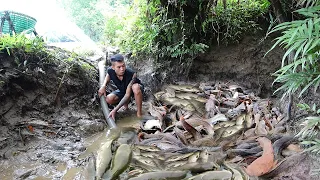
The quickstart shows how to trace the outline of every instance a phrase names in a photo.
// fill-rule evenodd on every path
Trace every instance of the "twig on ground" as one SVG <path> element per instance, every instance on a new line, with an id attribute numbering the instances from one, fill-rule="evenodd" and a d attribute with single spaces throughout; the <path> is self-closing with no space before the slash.
<path id="1" fill-rule="evenodd" d="M 56 137 L 57 137 L 59 132 L 63 129 L 62 128 L 61 126 L 56 133 L 55 136 Z"/>
<path id="2" fill-rule="evenodd" d="M 22 142 L 25 147 L 25 142 L 22 136 L 21 132 L 21 128 L 19 126 L 19 135 Z"/>

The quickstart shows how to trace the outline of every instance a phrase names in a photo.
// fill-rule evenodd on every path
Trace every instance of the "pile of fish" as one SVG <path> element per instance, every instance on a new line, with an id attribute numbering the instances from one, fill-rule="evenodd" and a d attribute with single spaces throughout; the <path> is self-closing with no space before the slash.
<path id="1" fill-rule="evenodd" d="M 134 131 L 137 135 L 122 143 L 115 138 L 105 143 L 101 149 L 108 149 L 108 153 L 98 151 L 96 167 L 98 180 L 105 173 L 104 179 L 199 179 L 203 180 L 210 179 L 231 179 L 240 180 L 252 177 L 264 177 L 269 179 L 288 169 L 306 157 L 299 146 L 298 141 L 294 136 L 287 134 L 284 125 L 286 120 L 278 108 L 273 106 L 270 100 L 257 97 L 251 92 L 240 86 L 223 83 L 206 84 L 198 86 L 186 85 L 167 85 L 163 91 L 157 92 L 149 103 L 149 116 L 145 116 L 140 125 L 140 129 Z M 116 142 L 117 151 L 111 152 L 111 142 Z M 100 169 L 102 163 L 109 164 L 112 158 L 111 168 L 105 165 Z M 97 162 L 103 158 L 103 162 Z"/>

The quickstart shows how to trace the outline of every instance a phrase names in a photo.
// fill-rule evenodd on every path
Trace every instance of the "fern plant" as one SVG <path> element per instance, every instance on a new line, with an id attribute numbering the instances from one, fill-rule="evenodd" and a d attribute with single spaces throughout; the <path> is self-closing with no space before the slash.
<path id="1" fill-rule="evenodd" d="M 307 17 L 306 19 L 283 23 L 276 26 L 270 33 L 277 31 L 282 31 L 282 35 L 276 39 L 277 41 L 271 49 L 272 50 L 278 45 L 282 46 L 287 50 L 284 55 L 282 59 L 282 67 L 277 71 L 273 74 L 276 76 L 275 82 L 279 82 L 283 85 L 275 91 L 285 90 L 284 96 L 295 92 L 300 90 L 299 95 L 300 97 L 307 90 L 313 86 L 315 91 L 319 88 L 320 82 L 320 69 L 319 65 L 320 53 L 320 6 L 314 6 L 297 10 L 297 14 L 298 13 Z M 290 59 L 288 57 L 293 51 L 294 57 Z"/>
<path id="2" fill-rule="evenodd" d="M 301 138 L 305 140 L 301 143 L 307 147 L 306 151 L 310 151 L 319 154 L 320 152 L 320 140 L 318 139 L 320 132 L 320 109 L 317 108 L 316 104 L 313 104 L 311 107 L 307 104 L 298 104 L 297 106 L 302 110 L 307 111 L 310 115 L 310 116 L 305 118 L 303 123 L 301 125 L 303 126 L 299 133 L 296 136 Z"/>
<path id="3" fill-rule="evenodd" d="M 295 11 L 306 18 L 302 19 L 283 23 L 276 26 L 269 34 L 277 31 L 281 31 L 282 35 L 276 38 L 276 42 L 270 51 L 278 46 L 284 47 L 286 51 L 282 59 L 282 65 L 280 69 L 274 73 L 275 78 L 274 83 L 280 83 L 281 85 L 275 92 L 283 91 L 283 97 L 295 93 L 300 97 L 306 92 L 312 88 L 315 92 L 319 89 L 320 81 L 320 0 L 300 0 L 297 4 L 298 7 L 305 7 Z M 297 104 L 300 109 L 308 112 L 309 116 L 305 118 L 300 131 L 297 136 L 305 140 L 301 143 L 308 147 L 306 150 L 316 153 L 320 153 L 320 141 L 319 137 L 320 133 L 320 109 L 317 109 L 315 104 L 310 107 L 308 104 Z"/>

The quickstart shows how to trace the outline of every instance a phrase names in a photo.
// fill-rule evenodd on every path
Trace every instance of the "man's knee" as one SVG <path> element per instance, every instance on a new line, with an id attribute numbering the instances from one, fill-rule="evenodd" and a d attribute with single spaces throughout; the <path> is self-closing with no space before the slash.
<path id="1" fill-rule="evenodd" d="M 141 94 L 142 92 L 141 93 L 141 88 L 139 84 L 137 83 L 136 83 L 132 85 L 132 90 L 134 94 Z"/>
<path id="2" fill-rule="evenodd" d="M 113 94 L 108 94 L 110 95 L 107 95 L 106 99 L 107 103 L 113 105 L 111 104 L 116 104 L 118 100 L 118 97 L 117 96 Z"/>

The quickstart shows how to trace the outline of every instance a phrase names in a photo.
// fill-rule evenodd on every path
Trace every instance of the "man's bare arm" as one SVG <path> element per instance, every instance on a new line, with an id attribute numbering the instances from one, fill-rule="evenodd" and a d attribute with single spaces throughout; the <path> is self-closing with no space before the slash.
<path id="1" fill-rule="evenodd" d="M 106 96 L 106 85 L 110 82 L 110 78 L 109 74 L 107 74 L 103 83 L 102 85 L 101 83 L 100 89 L 98 91 L 99 97 L 103 95 Z"/>
<path id="2" fill-rule="evenodd" d="M 106 86 L 110 81 L 110 77 L 108 73 L 107 74 L 103 83 L 101 86 Z"/>
<path id="3" fill-rule="evenodd" d="M 132 78 L 132 79 L 128 85 L 126 90 L 126 94 L 124 96 L 118 104 L 114 109 L 116 111 L 122 107 L 129 99 L 131 94 L 131 90 L 132 86 L 136 80 L 136 74 L 135 72 Z"/>

